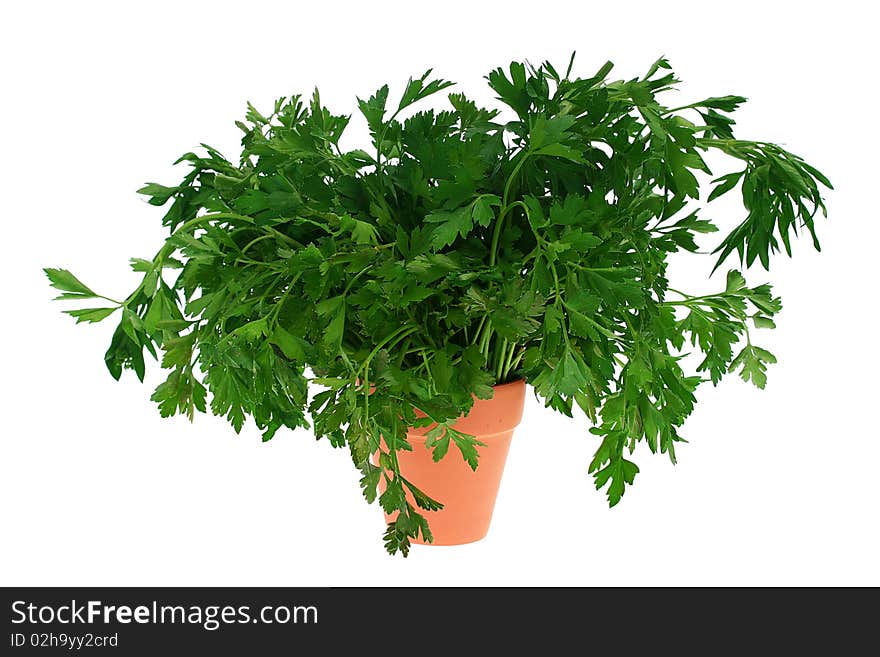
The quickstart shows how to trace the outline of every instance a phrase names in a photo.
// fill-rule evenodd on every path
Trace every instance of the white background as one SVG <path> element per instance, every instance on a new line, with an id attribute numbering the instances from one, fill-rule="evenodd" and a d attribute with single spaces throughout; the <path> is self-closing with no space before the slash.
<path id="1" fill-rule="evenodd" d="M 176 2 L 141 3 L 8 3 L 1 11 L 2 176 L 2 449 L 0 469 L 0 585 L 537 585 L 880 584 L 877 282 L 878 225 L 877 38 L 863 3 L 602 3 L 572 2 L 310 3 Z M 61 313 L 40 267 L 67 267 L 108 296 L 124 296 L 137 281 L 126 259 L 152 256 L 162 242 L 161 213 L 133 193 L 146 180 L 173 184 L 184 172 L 169 163 L 204 140 L 235 158 L 239 134 L 234 125 L 248 99 L 264 109 L 277 96 L 320 88 L 324 102 L 337 112 L 354 112 L 356 101 L 387 81 L 399 92 L 407 77 L 431 66 L 476 99 L 492 101 L 481 76 L 514 58 L 549 59 L 562 69 L 575 48 L 578 72 L 588 76 L 608 58 L 616 62 L 615 77 L 635 77 L 664 53 L 684 82 L 682 100 L 737 92 L 751 99 L 737 115 L 739 137 L 778 141 L 822 168 L 837 186 L 827 195 L 830 218 L 818 224 L 824 252 L 818 255 L 802 240 L 793 259 L 777 258 L 770 273 L 750 271 L 750 283 L 772 281 L 786 304 L 775 332 L 763 331 L 763 343 L 779 357 L 763 393 L 735 378 L 700 389 L 698 408 L 685 425 L 678 467 L 644 451 L 636 454 L 642 472 L 619 506 L 609 511 L 585 471 L 596 442 L 584 423 L 555 415 L 531 399 L 514 440 L 490 535 L 478 544 L 451 548 L 415 548 L 408 560 L 385 556 L 380 509 L 363 503 L 348 455 L 302 432 L 281 432 L 265 446 L 251 425 L 238 437 L 217 418 L 161 420 L 149 397 L 157 372 L 142 387 L 130 373 L 114 384 L 101 359 L 114 325 L 78 326 Z M 711 258 L 685 255 L 673 264 L 673 282 L 700 291 L 718 288 L 722 277 L 708 281 Z M 719 222 L 734 226 L 739 207 L 732 203 L 717 208 Z M 366 134 L 355 116 L 350 146 Z"/>

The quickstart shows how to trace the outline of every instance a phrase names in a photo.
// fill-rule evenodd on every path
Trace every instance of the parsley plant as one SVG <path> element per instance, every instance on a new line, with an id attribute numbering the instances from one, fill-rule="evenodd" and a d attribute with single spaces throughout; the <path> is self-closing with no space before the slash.
<path id="1" fill-rule="evenodd" d="M 831 185 L 818 170 L 776 144 L 735 138 L 731 113 L 746 99 L 722 95 L 670 109 L 659 98 L 677 82 L 663 58 L 641 78 L 609 81 L 610 62 L 586 79 L 559 73 L 549 62 L 537 67 L 515 62 L 486 76 L 506 115 L 451 92 L 446 111 L 414 111 L 414 104 L 452 85 L 427 74 L 408 82 L 398 102 L 390 104 L 388 85 L 357 105 L 373 136 L 369 149 L 343 151 L 338 144 L 350 118 L 322 107 L 320 96 L 280 98 L 267 115 L 248 104 L 240 157 L 231 161 L 209 145 L 178 159 L 190 168 L 178 185 L 148 184 L 139 191 L 155 206 L 169 206 L 162 222 L 170 234 L 154 257 L 130 262 L 144 278 L 121 303 L 96 293 L 63 268 L 45 270 L 63 300 L 102 299 L 107 305 L 66 311 L 80 322 L 98 322 L 114 314 L 120 320 L 104 360 L 115 379 L 127 368 L 144 378 L 146 351 L 169 372 L 152 396 L 163 416 L 207 411 L 226 417 L 237 432 L 250 416 L 269 441 L 281 427 L 313 427 L 315 435 L 351 452 L 366 499 L 400 515 L 384 533 L 387 550 L 407 554 L 412 537 L 432 538 L 423 510 L 443 508 L 399 473 L 397 453 L 410 448 L 405 436 L 409 427 L 437 423 L 427 442 L 437 461 L 453 448 L 476 469 L 480 444 L 452 425 L 477 399 L 491 398 L 493 385 L 524 377 L 547 406 L 570 416 L 576 404 L 591 419 L 598 445 L 589 470 L 614 506 L 639 471 L 630 456 L 639 442 L 674 459 L 680 426 L 693 409 L 697 385 L 733 371 L 762 388 L 774 356 L 753 342 L 753 328 L 770 327 L 781 305 L 768 284 L 752 286 L 733 268 L 716 294 L 694 295 L 669 287 L 667 258 L 678 251 L 699 252 L 694 235 L 718 230 L 701 212 L 699 174 L 716 176 L 705 202 L 740 189 L 746 217 L 717 244 L 715 268 L 731 257 L 768 268 L 770 255 L 782 249 L 791 255 L 791 237 L 806 230 L 818 249 L 813 220 L 824 207 L 819 187 Z M 712 149 L 728 156 L 732 171 L 712 175 L 702 155 Z M 694 372 L 684 372 L 680 353 L 688 347 L 703 354 Z"/>

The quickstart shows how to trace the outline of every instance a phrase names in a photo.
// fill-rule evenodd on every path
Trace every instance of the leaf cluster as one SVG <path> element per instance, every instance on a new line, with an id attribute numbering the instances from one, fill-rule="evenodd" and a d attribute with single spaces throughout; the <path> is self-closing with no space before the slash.
<path id="1" fill-rule="evenodd" d="M 670 255 L 681 251 L 701 254 L 697 240 L 720 229 L 706 213 L 707 202 L 739 189 L 746 217 L 717 244 L 716 268 L 731 256 L 769 268 L 770 256 L 782 247 L 791 254 L 791 236 L 805 229 L 815 239 L 815 216 L 825 210 L 819 189 L 831 185 L 818 170 L 775 144 L 734 138 L 732 114 L 745 98 L 722 95 L 670 109 L 661 99 L 678 81 L 662 58 L 640 78 L 609 80 L 610 62 L 588 77 L 517 62 L 486 77 L 501 107 L 485 109 L 459 93 L 448 93 L 444 110 L 412 107 L 452 85 L 427 73 L 408 82 L 395 105 L 387 85 L 357 105 L 372 137 L 364 149 L 345 150 L 339 142 L 352 117 L 326 109 L 318 94 L 279 98 L 268 113 L 249 105 L 240 128 L 242 151 L 233 161 L 208 145 L 177 160 L 189 169 L 177 185 L 146 184 L 140 191 L 151 204 L 167 208 L 162 222 L 170 233 L 154 258 L 131 260 L 142 281 L 122 302 L 99 296 L 64 269 L 45 270 L 63 299 L 103 299 L 111 305 L 67 311 L 80 322 L 96 322 L 118 312 L 119 323 L 104 360 L 114 378 L 129 368 L 143 379 L 147 353 L 169 373 L 152 395 L 163 416 L 209 410 L 227 418 L 237 432 L 250 417 L 269 441 L 279 429 L 312 426 L 316 437 L 350 452 L 366 499 L 397 515 L 384 536 L 388 551 L 406 554 L 413 538 L 432 539 L 425 513 L 443 507 L 400 474 L 397 454 L 408 449 L 407 429 L 433 425 L 426 438 L 436 461 L 454 453 L 476 469 L 481 443 L 453 427 L 477 399 L 491 399 L 493 385 L 524 377 L 544 404 L 570 417 L 577 406 L 593 421 L 598 447 L 589 469 L 614 506 L 639 472 L 630 455 L 640 442 L 675 459 L 680 427 L 694 407 L 696 387 L 732 371 L 763 388 L 772 354 L 752 343 L 753 329 L 771 327 L 781 305 L 767 284 L 750 287 L 737 269 L 730 269 L 724 288 L 712 295 L 693 295 L 672 289 L 666 275 Z M 726 155 L 733 171 L 713 174 L 703 157 L 711 149 Z M 687 373 L 682 355 L 689 348 L 703 354 L 695 370 Z M 714 176 L 714 186 L 701 202 L 701 177 Z"/>

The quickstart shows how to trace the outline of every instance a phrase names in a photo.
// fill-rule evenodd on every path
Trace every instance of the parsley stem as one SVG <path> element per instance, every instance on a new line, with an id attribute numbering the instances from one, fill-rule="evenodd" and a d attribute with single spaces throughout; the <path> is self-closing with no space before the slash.
<path id="1" fill-rule="evenodd" d="M 416 331 L 417 327 L 409 325 L 404 325 L 377 344 L 364 361 L 364 365 L 359 369 L 368 375 L 369 366 L 373 358 L 379 351 L 394 340 L 398 341 L 403 338 Z"/>
<path id="2" fill-rule="evenodd" d="M 240 252 L 243 254 L 254 245 L 260 242 L 274 236 L 268 233 L 267 234 L 261 235 L 248 242 L 245 246 L 240 249 Z"/>
<path id="3" fill-rule="evenodd" d="M 301 275 L 301 273 L 297 273 L 288 285 L 286 289 L 277 303 L 271 319 L 273 327 L 277 322 L 280 313 L 291 291 Z"/>
<path id="4" fill-rule="evenodd" d="M 506 358 L 506 354 L 505 353 L 508 347 L 508 339 L 503 339 L 497 354 L 496 383 L 502 383 L 503 368 Z"/>
<path id="5" fill-rule="evenodd" d="M 521 150 L 518 154 L 521 158 L 514 168 L 507 180 L 504 189 L 502 200 L 502 209 L 496 222 L 490 248 L 490 267 L 495 265 L 497 258 L 498 245 L 500 238 L 501 230 L 505 216 L 511 210 L 513 206 L 508 204 L 511 187 L 513 182 L 522 166 L 528 158 L 529 152 L 525 150 Z"/>
<path id="6" fill-rule="evenodd" d="M 516 343 L 512 343 L 509 348 L 508 352 L 501 375 L 499 378 L 499 383 L 507 380 L 513 367 L 514 354 L 518 351 L 518 346 Z"/>
<path id="7" fill-rule="evenodd" d="M 371 269 L 369 265 L 358 272 L 349 282 L 346 286 L 341 296 L 346 296 L 350 290 L 352 285 L 365 273 Z"/>
<path id="8" fill-rule="evenodd" d="M 489 347 L 489 342 L 492 332 L 491 322 L 486 327 L 479 346 L 481 352 L 484 358 L 488 360 Z"/>
<path id="9" fill-rule="evenodd" d="M 470 344 L 478 344 L 481 337 L 481 332 L 485 326 L 488 315 L 484 314 L 481 319 L 475 332 L 473 338 L 473 342 Z"/>
<path id="10" fill-rule="evenodd" d="M 514 370 L 518 367 L 524 356 L 525 352 L 525 348 L 521 348 L 519 352 L 513 360 L 509 368 L 508 369 L 508 373 Z"/>

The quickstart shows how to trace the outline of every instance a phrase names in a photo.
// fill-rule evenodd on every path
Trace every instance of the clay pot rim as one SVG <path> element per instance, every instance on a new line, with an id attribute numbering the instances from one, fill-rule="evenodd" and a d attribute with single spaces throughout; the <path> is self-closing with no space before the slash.
<path id="1" fill-rule="evenodd" d="M 514 380 L 492 386 L 493 390 L 496 389 L 519 384 L 526 384 L 525 378 L 519 378 Z M 482 400 L 485 401 L 491 401 L 489 400 Z"/>
<path id="2" fill-rule="evenodd" d="M 474 404 L 491 404 L 494 402 L 503 402 L 499 397 L 500 392 L 517 388 L 526 388 L 526 382 L 524 378 L 520 378 L 515 380 L 492 386 L 494 392 L 493 397 L 486 399 L 475 398 Z M 422 427 L 410 427 L 407 432 L 407 440 L 411 441 L 424 442 L 427 438 L 427 433 L 437 425 L 433 424 Z M 480 431 L 476 432 L 477 437 L 491 438 L 512 430 L 519 424 L 519 420 L 512 427 L 494 432 L 488 433 L 484 431 Z M 520 394 L 525 395 L 525 391 L 521 393 L 512 393 L 516 395 Z M 416 409 L 417 416 L 422 413 Z M 464 419 L 470 415 L 458 419 Z"/>
<path id="3" fill-rule="evenodd" d="M 520 384 L 527 384 L 526 378 L 522 377 L 517 379 L 503 383 L 497 384 L 491 386 L 493 390 L 503 388 L 508 386 L 512 386 Z M 375 390 L 375 386 L 372 382 L 370 385 L 371 392 Z M 359 379 L 355 381 L 359 385 L 361 384 Z M 491 398 L 486 400 L 479 400 L 482 401 L 491 401 Z"/>

